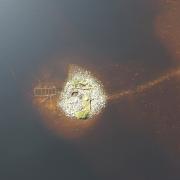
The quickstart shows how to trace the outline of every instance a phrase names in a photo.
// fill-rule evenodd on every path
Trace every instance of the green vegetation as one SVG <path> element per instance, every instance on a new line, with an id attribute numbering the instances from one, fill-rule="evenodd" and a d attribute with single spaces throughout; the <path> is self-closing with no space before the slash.
<path id="1" fill-rule="evenodd" d="M 75 115 L 77 119 L 87 119 L 89 116 L 89 111 L 85 110 L 77 112 L 76 111 Z"/>
<path id="2" fill-rule="evenodd" d="M 81 119 L 87 119 L 89 116 L 91 108 L 91 101 L 89 96 L 85 95 L 84 96 L 82 101 L 83 109 L 82 110 L 75 113 L 76 118 Z"/>
<path id="3" fill-rule="evenodd" d="M 87 119 L 89 117 L 91 109 L 91 105 L 90 92 L 92 88 L 92 85 L 89 84 L 87 80 L 83 79 L 73 79 L 72 82 L 73 85 L 75 90 L 73 93 L 73 95 L 76 95 L 78 93 L 78 89 L 84 90 L 87 91 L 85 95 L 83 95 L 82 100 L 82 110 L 75 113 L 75 117 L 78 119 Z"/>

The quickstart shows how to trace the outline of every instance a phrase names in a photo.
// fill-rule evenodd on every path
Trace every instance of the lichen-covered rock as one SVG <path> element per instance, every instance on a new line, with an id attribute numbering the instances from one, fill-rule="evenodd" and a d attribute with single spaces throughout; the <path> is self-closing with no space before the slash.
<path id="1" fill-rule="evenodd" d="M 85 70 L 81 68 L 76 66 L 73 71 L 70 72 L 69 77 L 61 94 L 59 99 L 58 106 L 62 108 L 66 115 L 73 118 L 74 117 L 78 119 L 85 119 L 90 118 L 94 115 L 98 114 L 105 106 L 106 102 L 106 96 L 102 85 L 97 79 L 93 77 L 89 71 L 85 71 Z"/>

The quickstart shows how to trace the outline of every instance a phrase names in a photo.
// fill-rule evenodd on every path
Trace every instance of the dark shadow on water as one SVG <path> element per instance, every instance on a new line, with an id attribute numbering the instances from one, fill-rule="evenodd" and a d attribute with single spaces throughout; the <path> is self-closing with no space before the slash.
<path id="1" fill-rule="evenodd" d="M 129 61 L 140 63 L 157 69 L 169 66 L 171 63 L 169 58 L 170 58 L 166 50 L 154 33 L 154 21 L 156 16 L 159 9 L 157 1 L 145 0 L 124 0 L 120 1 L 116 0 L 112 1 L 104 0 L 106 1 L 84 1 L 80 0 L 78 1 L 69 1 L 65 3 L 63 11 L 71 24 L 72 24 L 75 30 L 76 34 L 77 47 L 83 46 L 85 52 L 89 53 L 91 57 L 91 55 L 98 55 L 103 57 L 98 60 L 102 63 L 102 62 L 108 65 L 109 60 L 114 63 L 123 63 Z"/>
<path id="2" fill-rule="evenodd" d="M 137 127 L 133 127 L 133 121 L 137 121 L 137 117 L 134 117 L 130 115 L 124 114 L 123 109 L 121 112 L 117 111 L 117 103 L 116 105 L 109 107 L 106 112 L 105 112 L 101 121 L 96 127 L 88 136 L 84 138 L 83 146 L 82 147 L 86 153 L 89 161 L 93 164 L 94 168 L 102 179 L 106 180 L 117 178 L 127 180 L 133 179 L 137 180 L 140 179 L 144 180 L 148 179 L 151 180 L 155 179 L 162 180 L 168 180 L 172 179 L 175 180 L 174 171 L 170 155 L 166 151 L 163 146 L 159 145 L 156 139 L 148 132 L 146 127 L 143 129 Z M 125 100 L 123 105 L 119 103 L 119 107 L 125 108 L 128 112 L 126 101 Z"/>

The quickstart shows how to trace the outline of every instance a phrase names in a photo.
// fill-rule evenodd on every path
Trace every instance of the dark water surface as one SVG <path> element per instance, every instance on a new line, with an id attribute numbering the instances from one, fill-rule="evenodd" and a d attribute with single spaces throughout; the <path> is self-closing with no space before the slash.
<path id="1" fill-rule="evenodd" d="M 63 64 L 58 71 L 63 71 L 67 64 L 74 64 L 97 67 L 93 69 L 99 73 L 109 93 L 130 88 L 155 78 L 175 66 L 168 51 L 154 33 L 154 21 L 159 9 L 158 4 L 151 0 L 78 0 L 50 0 L 33 0 L 29 1 L 13 0 L 0 0 L 0 80 L 1 84 L 0 95 L 0 180 L 52 180 L 56 179 L 61 180 L 117 179 L 130 180 L 169 180 L 180 179 L 179 168 L 179 136 L 178 121 L 180 117 L 179 106 L 180 98 L 178 80 L 169 81 L 145 94 L 125 99 L 120 102 L 109 104 L 98 124 L 93 128 L 77 142 L 71 142 L 56 135 L 51 131 L 40 121 L 42 117 L 34 109 L 26 98 L 27 87 L 30 87 L 42 67 L 59 62 Z"/>

